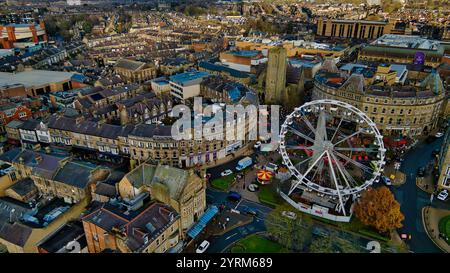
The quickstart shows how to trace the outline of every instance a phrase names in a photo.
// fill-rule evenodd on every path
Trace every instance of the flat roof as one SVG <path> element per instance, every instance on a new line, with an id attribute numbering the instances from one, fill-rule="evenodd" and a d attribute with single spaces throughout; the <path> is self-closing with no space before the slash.
<path id="1" fill-rule="evenodd" d="M 229 51 L 228 53 L 235 56 L 246 57 L 252 57 L 257 55 L 261 53 L 260 51 L 256 50 L 241 50 L 237 51 Z"/>
<path id="2" fill-rule="evenodd" d="M 30 70 L 32 71 L 27 71 L 16 73 L 0 72 L 0 86 L 15 84 L 22 84 L 26 87 L 39 86 L 44 85 L 55 82 L 60 82 L 70 80 L 75 73 L 69 72 L 52 71 L 44 70 Z"/>
<path id="3" fill-rule="evenodd" d="M 194 71 L 191 71 L 179 74 L 174 75 L 170 77 L 170 81 L 177 83 L 182 83 L 180 84 L 186 83 L 190 81 L 196 80 L 202 78 L 209 76 L 209 73 L 202 71 L 192 70 Z"/>

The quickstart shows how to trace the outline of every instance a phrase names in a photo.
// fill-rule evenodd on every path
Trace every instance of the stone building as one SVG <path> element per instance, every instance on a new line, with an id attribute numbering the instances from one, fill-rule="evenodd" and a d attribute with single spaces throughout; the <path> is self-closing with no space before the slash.
<path id="1" fill-rule="evenodd" d="M 393 22 L 385 21 L 361 20 L 332 19 L 331 19 L 319 18 L 317 24 L 317 35 L 321 36 L 332 37 L 350 38 L 365 39 L 375 39 L 385 34 L 390 34 L 395 26 Z"/>
<path id="2" fill-rule="evenodd" d="M 286 74 L 287 60 L 286 49 L 280 47 L 275 48 L 271 48 L 269 51 L 265 84 L 265 102 L 271 104 L 278 104 L 282 102 L 284 98 L 285 94 L 286 82 Z"/>
<path id="3" fill-rule="evenodd" d="M 165 165 L 152 165 L 144 163 L 140 165 L 125 176 L 119 183 L 119 193 L 122 198 L 133 199 L 141 193 L 146 192 L 150 193 L 151 198 L 163 203 L 167 204 L 174 208 L 180 215 L 180 229 L 185 233 L 200 217 L 206 208 L 206 182 L 191 170 L 185 170 L 172 167 Z"/>
<path id="4" fill-rule="evenodd" d="M 115 73 L 119 75 L 129 82 L 138 83 L 142 83 L 148 80 L 152 79 L 156 77 L 156 67 L 152 64 L 131 60 L 125 59 L 121 59 L 117 61 L 117 62 L 114 68 Z"/>
<path id="5" fill-rule="evenodd" d="M 349 103 L 366 113 L 376 124 L 381 133 L 385 135 L 417 137 L 425 132 L 429 132 L 438 127 L 440 118 L 445 118 L 444 115 L 446 96 L 439 74 L 432 72 L 430 73 L 409 71 L 408 76 L 410 82 L 417 82 L 417 84 L 399 85 L 400 84 L 390 85 L 383 81 L 377 83 L 372 80 L 370 84 L 366 84 L 364 72 L 359 70 L 363 74 L 357 73 L 347 74 L 328 62 L 325 62 L 322 70 L 317 73 L 315 77 L 313 93 L 313 99 L 334 99 Z"/>
<path id="6" fill-rule="evenodd" d="M 96 204 L 98 207 L 89 212 L 82 220 L 89 253 L 98 253 L 108 250 L 116 251 L 126 253 L 161 253 L 168 252 L 178 244 L 180 239 L 180 216 L 174 209 L 167 205 L 159 203 L 154 203 L 134 209 L 125 208 L 125 210 L 118 206 L 115 206 L 110 203 L 104 203 L 102 204 Z"/>

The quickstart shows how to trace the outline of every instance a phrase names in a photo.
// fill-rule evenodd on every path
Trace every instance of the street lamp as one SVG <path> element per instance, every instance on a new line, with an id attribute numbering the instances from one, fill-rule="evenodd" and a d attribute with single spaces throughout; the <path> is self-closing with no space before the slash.
<path id="1" fill-rule="evenodd" d="M 15 211 L 14 207 L 10 212 L 10 223 L 14 222 L 12 220 L 12 215 Z"/>

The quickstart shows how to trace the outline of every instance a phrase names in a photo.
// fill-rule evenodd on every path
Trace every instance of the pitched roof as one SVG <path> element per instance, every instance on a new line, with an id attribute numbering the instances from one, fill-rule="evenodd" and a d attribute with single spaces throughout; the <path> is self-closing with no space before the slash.
<path id="1" fill-rule="evenodd" d="M 80 162 L 72 161 L 67 163 L 61 168 L 57 172 L 53 179 L 53 180 L 83 189 L 86 187 L 91 180 L 91 173 L 95 168 L 87 166 Z"/>
<path id="2" fill-rule="evenodd" d="M 134 187 L 139 188 L 144 185 L 151 187 L 163 187 L 167 189 L 172 199 L 177 200 L 180 198 L 182 192 L 190 179 L 190 175 L 188 171 L 166 165 L 162 166 L 158 166 L 147 164 L 142 164 L 126 175 L 128 179 L 133 185 Z"/>
<path id="3" fill-rule="evenodd" d="M 37 188 L 34 183 L 32 179 L 28 178 L 19 181 L 9 188 L 11 190 L 17 193 L 18 195 L 23 196 L 24 196 L 33 191 L 37 190 Z"/>
<path id="4" fill-rule="evenodd" d="M 137 61 L 126 59 L 122 59 L 118 60 L 115 66 L 121 68 L 135 71 L 145 66 L 145 64 L 146 63 Z"/>
<path id="5" fill-rule="evenodd" d="M 1 238 L 15 245 L 22 247 L 24 247 L 30 236 L 32 232 L 32 229 L 23 225 L 19 224 L 15 222 L 14 224 L 5 223 L 0 228 L 0 238 Z"/>

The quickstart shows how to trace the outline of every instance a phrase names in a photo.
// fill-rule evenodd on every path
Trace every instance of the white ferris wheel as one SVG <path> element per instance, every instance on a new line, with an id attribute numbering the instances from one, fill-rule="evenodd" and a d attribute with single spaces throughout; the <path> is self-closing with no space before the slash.
<path id="1" fill-rule="evenodd" d="M 279 151 L 284 162 L 294 178 L 285 184 L 281 190 L 283 198 L 289 198 L 291 203 L 299 193 L 305 191 L 314 192 L 321 197 L 328 198 L 338 201 L 337 206 L 339 211 L 346 215 L 345 205 L 350 197 L 357 198 L 359 193 L 375 182 L 383 171 L 385 163 L 385 149 L 382 136 L 373 121 L 364 113 L 352 105 L 340 101 L 326 99 L 309 102 L 297 108 L 287 116 L 285 121 L 281 128 Z"/>

